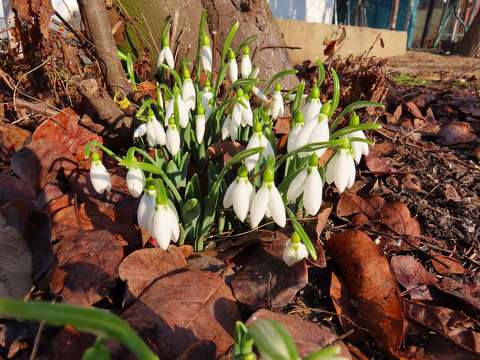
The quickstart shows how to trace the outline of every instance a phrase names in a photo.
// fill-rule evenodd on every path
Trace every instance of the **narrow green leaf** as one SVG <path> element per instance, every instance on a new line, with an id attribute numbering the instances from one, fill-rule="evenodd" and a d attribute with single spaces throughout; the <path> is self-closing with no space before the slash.
<path id="1" fill-rule="evenodd" d="M 340 97 L 340 81 L 337 72 L 333 68 L 331 69 L 333 84 L 333 95 L 330 112 L 328 115 L 329 118 L 331 118 L 335 112 L 338 106 Z"/>
<path id="2" fill-rule="evenodd" d="M 182 81 L 180 76 L 176 70 L 171 68 L 167 65 L 162 63 L 160 66 L 166 69 L 171 73 L 179 87 L 183 86 L 182 85 Z"/>
<path id="3" fill-rule="evenodd" d="M 329 346 L 317 351 L 312 352 L 308 356 L 303 359 L 306 360 L 332 360 L 336 359 L 341 360 L 345 359 L 344 357 L 340 356 L 341 348 L 337 345 L 333 346 Z"/>
<path id="4" fill-rule="evenodd" d="M 255 35 L 253 35 L 243 40 L 240 44 L 235 50 L 234 52 L 237 57 L 243 49 L 243 47 L 248 46 L 253 43 L 256 40 L 257 36 Z"/>
<path id="5" fill-rule="evenodd" d="M 299 106 L 304 93 L 305 83 L 303 79 L 298 86 L 296 90 L 296 93 L 295 98 L 292 105 L 292 119 L 294 115 L 298 110 Z"/>
<path id="6" fill-rule="evenodd" d="M 384 105 L 380 103 L 376 102 L 368 101 L 358 101 L 353 103 L 352 103 L 345 107 L 341 113 L 336 117 L 332 124 L 330 128 L 331 130 L 329 131 L 333 132 L 338 125 L 342 118 L 347 114 L 355 110 L 368 107 L 378 107 L 383 109 Z"/>
<path id="7" fill-rule="evenodd" d="M 318 87 L 320 88 L 324 81 L 326 77 L 326 73 L 324 64 L 322 63 L 320 59 L 317 58 L 315 62 L 317 64 L 318 68 L 319 75 L 317 83 Z"/>
<path id="8" fill-rule="evenodd" d="M 290 75 L 294 75 L 298 73 L 298 71 L 294 69 L 286 69 L 288 70 L 281 71 L 274 75 L 270 80 L 265 87 L 264 92 L 266 94 L 268 94 L 269 88 L 270 90 L 271 85 L 280 79 L 286 76 Z"/>
<path id="9" fill-rule="evenodd" d="M 306 247 L 309 253 L 309 254 L 315 262 L 317 259 L 317 255 L 314 247 L 309 237 L 303 228 L 301 224 L 297 221 L 294 213 L 292 212 L 288 206 L 285 206 L 286 210 L 291 222 L 294 229 L 298 234 L 299 235 L 302 242 Z"/>

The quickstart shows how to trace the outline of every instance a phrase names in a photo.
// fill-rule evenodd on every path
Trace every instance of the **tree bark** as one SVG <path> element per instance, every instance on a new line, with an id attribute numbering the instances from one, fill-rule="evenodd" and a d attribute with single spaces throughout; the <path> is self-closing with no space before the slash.
<path id="1" fill-rule="evenodd" d="M 463 38 L 459 43 L 457 50 L 457 53 L 462 56 L 466 56 L 473 57 L 479 56 L 480 48 L 480 10 L 476 15 L 473 21 L 468 30 L 465 34 Z"/>
<path id="2" fill-rule="evenodd" d="M 125 94 L 131 93 L 131 87 L 123 70 L 120 60 L 117 55 L 117 48 L 112 34 L 112 30 L 108 21 L 108 16 L 104 0 L 78 0 L 79 7 L 90 38 L 95 47 L 97 58 L 100 64 L 101 70 L 104 77 L 107 89 L 110 95 L 114 96 L 118 92 Z"/>

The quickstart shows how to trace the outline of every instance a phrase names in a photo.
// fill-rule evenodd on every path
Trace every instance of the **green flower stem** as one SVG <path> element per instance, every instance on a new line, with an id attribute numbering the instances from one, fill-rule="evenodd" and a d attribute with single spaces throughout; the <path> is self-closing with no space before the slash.
<path id="1" fill-rule="evenodd" d="M 317 64 L 318 68 L 319 75 L 317 83 L 317 86 L 320 88 L 324 81 L 326 76 L 325 66 L 324 65 L 318 57 L 315 62 Z"/>
<path id="2" fill-rule="evenodd" d="M 88 331 L 96 334 L 102 337 L 106 337 L 117 340 L 123 344 L 141 360 L 157 360 L 159 359 L 127 323 L 116 316 L 104 310 L 93 308 L 84 308 L 70 305 L 37 301 L 24 302 L 19 300 L 4 299 L 0 299 L 0 314 L 8 317 L 30 321 L 43 321 L 56 326 L 63 326 L 69 324 L 81 331 Z"/>
<path id="3" fill-rule="evenodd" d="M 368 107 L 378 107 L 383 109 L 384 105 L 380 103 L 369 101 L 357 101 L 345 107 L 341 113 L 337 116 L 333 122 L 330 127 L 331 131 L 334 131 L 335 129 L 338 125 L 343 117 L 348 113 L 353 111 L 357 109 Z"/>
<path id="4" fill-rule="evenodd" d="M 268 94 L 268 92 L 272 84 L 276 82 L 278 80 L 286 76 L 290 75 L 294 75 L 298 73 L 298 71 L 294 69 L 290 69 L 282 71 L 281 71 L 276 74 L 271 78 L 267 84 L 264 89 L 264 94 Z"/>
<path id="5" fill-rule="evenodd" d="M 335 112 L 338 106 L 340 97 L 340 81 L 335 69 L 331 69 L 333 84 L 333 93 L 331 107 L 330 112 L 328 115 L 329 118 L 331 118 Z"/>
<path id="6" fill-rule="evenodd" d="M 299 236 L 302 242 L 306 247 L 309 254 L 315 262 L 318 259 L 315 249 L 310 239 L 305 231 L 301 225 L 296 219 L 295 215 L 289 207 L 285 205 L 285 207 L 288 217 L 289 217 L 293 227 Z"/>
<path id="7" fill-rule="evenodd" d="M 160 64 L 161 67 L 167 70 L 171 73 L 175 80 L 179 87 L 180 86 L 181 88 L 182 84 L 182 81 L 180 76 L 175 69 L 170 68 L 168 65 L 164 64 Z"/>
<path id="8" fill-rule="evenodd" d="M 225 78 L 228 67 L 228 63 L 226 62 L 227 52 L 239 27 L 239 23 L 238 21 L 233 24 L 228 33 L 225 39 L 220 60 L 220 63 L 218 72 L 218 76 L 216 80 L 214 85 L 213 90 L 214 99 L 216 100 L 218 91 L 221 83 L 222 83 L 224 78 Z"/>
<path id="9" fill-rule="evenodd" d="M 90 158 L 90 153 L 91 151 L 95 151 L 96 148 L 99 148 L 103 150 L 107 155 L 116 160 L 120 162 L 122 160 L 121 157 L 117 156 L 114 152 L 109 149 L 102 144 L 95 140 L 88 142 L 85 146 L 85 156 L 86 158 Z"/>
<path id="10" fill-rule="evenodd" d="M 381 125 L 377 124 L 360 124 L 362 125 L 353 126 L 349 126 L 337 131 L 331 135 L 331 138 L 336 138 L 341 137 L 353 132 L 360 130 L 376 130 L 381 128 Z"/>

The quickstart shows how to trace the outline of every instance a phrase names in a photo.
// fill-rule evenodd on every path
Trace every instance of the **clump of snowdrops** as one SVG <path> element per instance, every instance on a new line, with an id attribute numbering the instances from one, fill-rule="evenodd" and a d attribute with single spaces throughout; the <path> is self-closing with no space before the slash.
<path id="1" fill-rule="evenodd" d="M 375 124 L 361 124 L 355 110 L 369 106 L 383 106 L 377 103 L 361 101 L 346 106 L 340 114 L 333 118 L 340 96 L 339 80 L 335 70 L 330 69 L 334 86 L 333 99 L 322 104 L 320 100 L 320 87 L 327 75 L 323 65 L 319 62 L 319 79 L 307 95 L 303 81 L 293 89 L 281 89 L 280 81 L 284 76 L 296 74 L 295 70 L 290 69 L 279 72 L 266 82 L 258 78 L 260 70 L 251 59 L 249 45 L 255 38 L 248 38 L 235 49 L 231 45 L 239 24 L 235 23 L 227 34 L 220 56 L 218 67 L 214 69 L 210 37 L 205 30 L 205 16 L 200 23 L 197 55 L 192 67 L 186 59 L 176 62 L 169 46 L 169 22 L 163 32 L 162 48 L 158 58 L 159 81 L 156 86 L 156 97 L 144 100 L 135 116 L 141 124 L 134 130 L 133 145 L 122 158 L 100 143 L 92 141 L 86 145 L 86 156 L 92 160 L 90 174 L 91 182 L 98 194 L 111 190 L 110 175 L 101 160 L 101 151 L 129 170 L 125 179 L 132 197 L 141 197 L 137 215 L 138 225 L 152 236 L 160 248 L 167 249 L 170 243 L 192 243 L 197 251 L 202 251 L 208 240 L 242 232 L 247 226 L 253 229 L 263 226 L 286 226 L 288 217 L 293 229 L 290 239 L 286 242 L 283 257 L 289 266 L 309 256 L 316 260 L 315 248 L 297 218 L 305 213 L 313 217 L 321 208 L 323 187 L 332 183 L 340 193 L 352 186 L 355 180 L 355 168 L 362 156 L 368 154 L 370 142 L 363 131 L 380 128 Z M 207 148 L 223 140 L 233 140 L 245 145 L 245 150 L 238 153 L 222 166 L 206 158 Z M 287 112 L 290 107 L 291 121 L 286 150 L 280 153 L 273 131 L 276 121 Z M 132 86 L 136 87 L 131 55 L 119 54 L 126 63 Z M 329 147 L 334 153 L 325 165 L 319 166 L 319 160 Z M 345 116 L 349 116 L 349 124 L 341 129 L 337 127 Z"/>

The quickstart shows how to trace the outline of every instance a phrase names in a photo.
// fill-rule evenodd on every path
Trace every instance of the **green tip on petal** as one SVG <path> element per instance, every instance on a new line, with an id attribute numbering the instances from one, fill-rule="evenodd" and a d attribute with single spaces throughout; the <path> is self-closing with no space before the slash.
<path id="1" fill-rule="evenodd" d="M 297 232 L 294 231 L 292 234 L 290 239 L 292 243 L 300 243 L 301 240 L 300 237 Z"/>
<path id="2" fill-rule="evenodd" d="M 235 60 L 235 54 L 234 52 L 230 47 L 227 51 L 227 58 L 230 60 Z"/>
<path id="3" fill-rule="evenodd" d="M 162 48 L 170 47 L 169 46 L 169 41 L 168 36 L 164 36 L 162 39 Z"/>
<path id="4" fill-rule="evenodd" d="M 248 46 L 244 46 L 242 50 L 242 54 L 244 55 L 248 55 L 250 54 L 250 50 Z"/>
<path id="5" fill-rule="evenodd" d="M 278 82 L 275 84 L 274 91 L 281 91 L 281 86 L 279 82 Z"/>
<path id="6" fill-rule="evenodd" d="M 311 99 L 319 99 L 320 95 L 320 91 L 318 87 L 316 86 L 314 86 L 311 91 Z"/>
<path id="7" fill-rule="evenodd" d="M 243 165 L 238 169 L 237 176 L 243 178 L 247 178 L 248 176 L 248 170 L 245 165 Z"/>
<path id="8" fill-rule="evenodd" d="M 318 158 L 316 154 L 314 153 L 310 156 L 309 161 L 309 167 L 315 167 L 315 169 L 318 165 Z"/>
<path id="9" fill-rule="evenodd" d="M 353 112 L 351 116 L 350 122 L 350 126 L 358 126 L 360 123 L 360 119 L 358 115 L 354 112 Z"/>
<path id="10" fill-rule="evenodd" d="M 186 65 L 183 65 L 182 68 L 182 76 L 184 80 L 192 78 L 191 77 L 190 73 Z"/>
<path id="11" fill-rule="evenodd" d="M 272 168 L 268 167 L 267 167 L 264 172 L 263 176 L 264 180 L 264 182 L 269 183 L 273 182 L 274 180 L 274 172 Z"/>
<path id="12" fill-rule="evenodd" d="M 242 97 L 244 96 L 244 92 L 240 87 L 237 91 L 237 97 Z"/>
<path id="13" fill-rule="evenodd" d="M 257 133 L 262 133 L 263 128 L 261 123 L 257 120 L 256 120 L 254 124 L 254 132 Z"/>
<path id="14" fill-rule="evenodd" d="M 331 107 L 331 100 L 328 101 L 322 105 L 321 111 L 321 115 L 322 114 L 328 115 L 330 113 Z"/>
<path id="15" fill-rule="evenodd" d="M 154 113 L 152 109 L 150 107 L 149 106 L 148 111 L 147 115 L 148 113 L 148 118 L 150 118 L 154 117 Z"/>
<path id="16" fill-rule="evenodd" d="M 98 153 L 97 152 L 93 152 L 92 155 L 92 161 L 99 161 L 100 159 L 100 157 Z"/>
<path id="17" fill-rule="evenodd" d="M 344 137 L 342 143 L 340 144 L 340 148 L 343 149 L 350 149 L 351 145 L 350 147 L 350 142 L 348 138 Z"/>
<path id="18" fill-rule="evenodd" d="M 300 111 L 298 111 L 295 115 L 294 120 L 295 124 L 303 124 L 304 122 L 304 114 Z"/>
<path id="19" fill-rule="evenodd" d="M 169 126 L 175 126 L 176 124 L 175 119 L 173 114 L 169 119 L 168 122 Z"/>
<path id="20" fill-rule="evenodd" d="M 151 182 L 151 183 L 147 185 L 146 189 L 149 191 L 151 191 L 156 190 L 156 189 L 155 185 Z"/>
<path id="21" fill-rule="evenodd" d="M 201 42 L 202 46 L 210 46 L 210 40 L 209 36 L 205 33 L 202 35 Z"/>
<path id="22" fill-rule="evenodd" d="M 204 115 L 205 113 L 204 109 L 202 105 L 203 104 L 198 104 L 197 111 L 197 115 Z"/>
<path id="23" fill-rule="evenodd" d="M 204 89 L 210 88 L 211 86 L 210 78 L 209 80 L 208 77 L 205 81 L 205 84 Z"/>
<path id="24" fill-rule="evenodd" d="M 180 90 L 178 86 L 175 84 L 173 88 L 173 93 L 176 95 L 180 94 Z"/>

